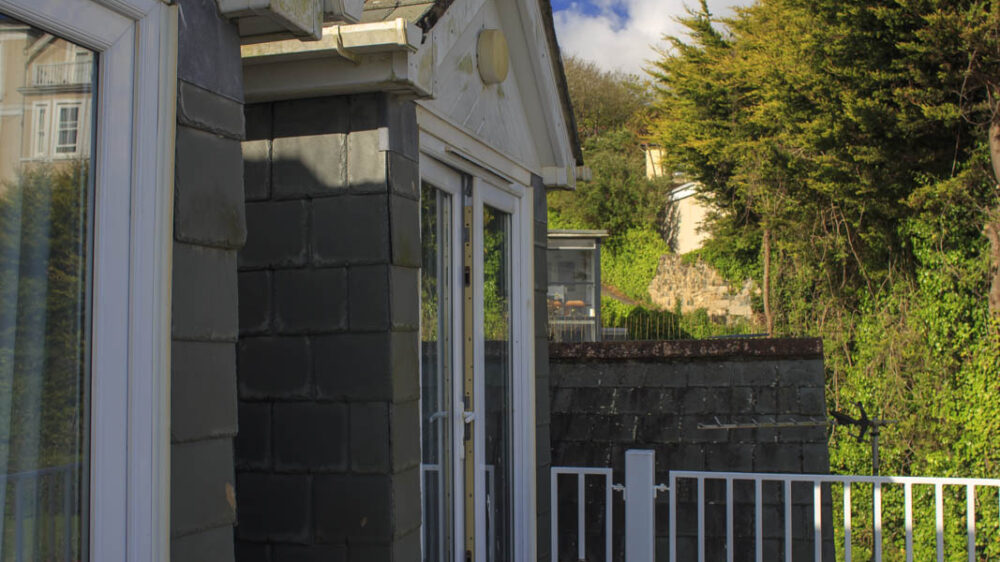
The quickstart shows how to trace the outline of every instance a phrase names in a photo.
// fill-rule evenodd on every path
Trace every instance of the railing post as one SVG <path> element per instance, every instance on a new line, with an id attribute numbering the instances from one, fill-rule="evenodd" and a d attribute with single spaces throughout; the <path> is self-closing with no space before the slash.
<path id="1" fill-rule="evenodd" d="M 550 469 L 550 488 L 551 540 L 550 548 L 551 554 L 551 561 L 556 562 L 559 560 L 558 555 L 559 548 L 558 539 L 558 519 L 559 515 L 558 502 L 558 474 L 554 469 Z"/>
<path id="2" fill-rule="evenodd" d="M 653 562 L 654 558 L 655 538 L 654 534 L 655 466 L 654 452 L 650 450 L 627 450 L 625 457 L 625 562 Z"/>

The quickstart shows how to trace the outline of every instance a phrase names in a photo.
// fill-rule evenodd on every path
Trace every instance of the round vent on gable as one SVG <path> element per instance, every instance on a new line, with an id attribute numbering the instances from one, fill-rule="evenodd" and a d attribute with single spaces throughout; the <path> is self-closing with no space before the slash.
<path id="1" fill-rule="evenodd" d="M 495 29 L 484 29 L 479 34 L 477 47 L 478 67 L 482 81 L 488 85 L 502 83 L 507 77 L 509 70 L 509 57 L 508 44 L 501 30 Z"/>

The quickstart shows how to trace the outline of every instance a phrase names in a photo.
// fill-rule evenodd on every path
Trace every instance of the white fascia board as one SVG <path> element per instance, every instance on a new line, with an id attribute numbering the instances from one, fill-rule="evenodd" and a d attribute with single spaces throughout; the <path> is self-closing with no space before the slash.
<path id="1" fill-rule="evenodd" d="M 511 52 L 511 70 L 515 75 L 525 97 L 525 110 L 536 125 L 536 142 L 539 155 L 543 157 L 543 165 L 551 182 L 546 181 L 547 187 L 561 189 L 574 189 L 578 175 L 576 158 L 573 153 L 572 142 L 567 126 L 555 73 L 556 69 L 549 49 L 539 5 L 536 1 L 515 0 L 513 9 L 502 10 L 500 16 L 510 34 L 508 41 Z"/>
<path id="2" fill-rule="evenodd" d="M 392 21 L 362 24 L 326 26 L 323 30 L 318 41 L 283 40 L 242 46 L 242 54 L 244 65 L 268 64 L 273 62 L 313 58 L 332 57 L 347 58 L 341 55 L 346 52 L 348 56 L 402 50 L 414 52 L 419 48 L 421 37 L 420 29 L 401 18 Z"/>
<path id="3" fill-rule="evenodd" d="M 557 165 L 544 167 L 542 176 L 544 185 L 549 189 L 564 190 L 575 190 L 578 181 L 590 181 L 592 178 L 592 172 L 589 167 L 577 165 L 575 157 L 569 147 L 564 147 L 565 150 L 562 154 L 562 160 L 565 164 L 561 166 Z"/>
<path id="4" fill-rule="evenodd" d="M 360 54 L 404 49 L 415 53 L 420 45 L 422 34 L 419 28 L 401 17 L 391 21 L 339 26 L 344 48 L 352 53 Z M 331 37 L 336 40 L 336 31 L 328 27 L 324 32 L 323 41 Z"/>
<path id="5" fill-rule="evenodd" d="M 370 92 L 390 92 L 417 97 L 430 96 L 430 86 L 418 82 L 407 52 L 392 52 L 361 56 L 357 64 L 339 57 L 325 57 L 284 60 L 274 64 L 244 64 L 244 90 L 246 102 L 251 103 Z"/>
<path id="6" fill-rule="evenodd" d="M 246 102 L 256 102 L 380 91 L 394 92 L 415 97 L 431 96 L 433 76 L 420 73 L 413 55 L 420 45 L 420 30 L 401 18 L 394 21 L 326 27 L 320 41 L 306 42 L 291 40 L 242 46 Z"/>
<path id="7" fill-rule="evenodd" d="M 571 176 L 575 181 L 575 169 L 572 174 L 569 169 L 565 167 L 550 166 L 543 168 L 543 182 L 546 187 L 556 189 L 569 187 Z"/>
<path id="8" fill-rule="evenodd" d="M 475 136 L 447 118 L 418 101 L 416 114 L 418 126 L 420 130 L 420 150 L 456 168 L 472 173 L 468 168 L 470 164 L 513 185 L 530 186 L 532 174 L 540 175 L 541 170 L 532 170 L 513 157 L 483 142 L 481 138 Z M 515 196 L 522 195 L 516 191 Z"/>
<path id="9" fill-rule="evenodd" d="M 320 38 L 322 34 L 323 5 L 321 0 L 217 0 L 220 12 L 224 17 L 237 18 L 240 36 L 248 38 L 286 33 L 296 37 L 311 38 Z"/>

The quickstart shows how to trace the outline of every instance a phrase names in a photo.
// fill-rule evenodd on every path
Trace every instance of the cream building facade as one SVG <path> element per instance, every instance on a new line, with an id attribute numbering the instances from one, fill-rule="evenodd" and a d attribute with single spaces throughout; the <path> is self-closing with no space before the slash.
<path id="1" fill-rule="evenodd" d="M 94 57 L 92 51 L 26 25 L 0 26 L 0 168 L 3 172 L 0 182 L 7 183 L 17 180 L 15 172 L 22 165 L 66 162 L 79 159 L 90 153 L 91 135 L 86 133 L 90 128 L 93 100 Z"/>

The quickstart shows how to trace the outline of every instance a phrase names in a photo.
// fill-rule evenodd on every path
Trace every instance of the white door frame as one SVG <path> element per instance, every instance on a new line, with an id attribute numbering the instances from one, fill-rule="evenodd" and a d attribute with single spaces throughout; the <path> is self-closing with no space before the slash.
<path id="1" fill-rule="evenodd" d="M 451 250 L 452 272 L 451 286 L 452 300 L 451 321 L 453 326 L 452 341 L 452 390 L 451 394 L 452 462 L 452 548 L 455 562 L 462 560 L 457 556 L 464 551 L 464 452 L 463 442 L 465 426 L 462 414 L 464 409 L 462 398 L 463 362 L 461 340 L 464 334 L 462 305 L 463 271 L 461 246 L 462 240 L 462 215 L 463 179 L 460 173 L 431 158 L 421 155 L 420 164 L 420 177 L 451 197 L 451 214 L 452 218 L 451 233 L 452 246 Z M 420 485 L 423 489 L 423 478 Z"/>
<path id="2" fill-rule="evenodd" d="M 167 562 L 169 558 L 169 405 L 170 309 L 176 70 L 177 8 L 158 0 L 0 0 L 0 12 L 98 52 L 97 110 L 93 118 L 97 142 L 93 149 L 94 185 L 90 432 L 90 542 L 90 560 L 105 562 Z"/>
<path id="3" fill-rule="evenodd" d="M 509 182 L 473 164 L 450 158 L 444 165 L 433 151 L 421 153 L 420 165 L 421 177 L 453 195 L 452 204 L 460 206 L 454 215 L 457 231 L 453 239 L 457 250 L 462 242 L 461 224 L 464 182 L 459 174 L 471 177 L 472 185 L 473 227 L 469 234 L 474 242 L 473 261 L 475 368 L 475 420 L 480 419 L 484 406 L 483 395 L 484 369 L 482 227 L 484 203 L 511 215 L 511 276 L 512 380 L 513 504 L 514 561 L 523 562 L 537 559 L 536 447 L 534 369 L 534 329 L 533 318 L 534 296 L 533 208 L 532 191 L 525 186 Z M 464 422 L 462 418 L 462 375 L 456 371 L 454 380 L 457 385 L 453 392 L 455 418 L 455 499 L 454 514 L 456 555 L 462 555 L 464 549 L 463 452 Z M 483 425 L 474 421 L 476 488 L 476 562 L 485 562 L 485 510 L 480 503 L 484 501 L 485 479 L 481 466 L 484 460 Z M 461 305 L 454 309 L 456 330 L 455 359 L 456 370 L 462 364 L 460 338 L 462 333 Z M 461 303 L 462 264 L 460 252 L 452 251 L 458 259 L 455 304 Z M 448 177 L 453 188 L 444 187 Z"/>

